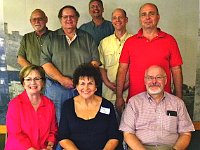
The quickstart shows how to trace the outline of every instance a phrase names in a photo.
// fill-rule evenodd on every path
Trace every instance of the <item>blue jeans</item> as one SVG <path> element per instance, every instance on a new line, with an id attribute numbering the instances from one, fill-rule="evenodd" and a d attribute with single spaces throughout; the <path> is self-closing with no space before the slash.
<path id="1" fill-rule="evenodd" d="M 64 87 L 59 83 L 48 78 L 46 78 L 46 83 L 44 91 L 44 95 L 45 95 L 54 102 L 56 109 L 56 115 L 58 123 L 59 124 L 61 112 L 61 108 L 64 101 L 69 99 L 79 94 L 77 92 L 75 89 L 69 89 Z"/>
<path id="2" fill-rule="evenodd" d="M 69 89 L 64 87 L 59 83 L 48 78 L 46 78 L 46 83 L 44 91 L 44 94 L 50 99 L 54 102 L 56 109 L 56 115 L 58 124 L 59 124 L 61 112 L 62 105 L 64 102 L 64 101 L 69 99 L 79 94 L 78 93 L 75 89 Z M 56 147 L 57 150 L 62 150 L 61 146 L 60 145 L 59 143 Z"/>

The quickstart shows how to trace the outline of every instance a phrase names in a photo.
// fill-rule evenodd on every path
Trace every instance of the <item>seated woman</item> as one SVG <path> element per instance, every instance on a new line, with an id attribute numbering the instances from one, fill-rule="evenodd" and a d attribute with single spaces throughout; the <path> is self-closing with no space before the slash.
<path id="1" fill-rule="evenodd" d="M 6 124 L 8 132 L 8 138 L 6 143 L 5 150 L 52 150 L 56 140 L 57 130 L 58 129 L 57 125 L 55 109 L 53 102 L 49 99 L 41 94 L 42 89 L 45 84 L 45 73 L 42 67 L 33 65 L 27 67 L 22 69 L 20 73 L 20 80 L 25 90 L 20 94 L 9 102 L 9 104 L 6 119 Z"/>
<path id="2" fill-rule="evenodd" d="M 66 150 L 104 150 L 102 149 L 111 150 L 115 150 L 119 144 L 121 140 L 121 134 L 118 129 L 118 125 L 113 105 L 111 102 L 105 99 L 94 94 L 97 90 L 98 85 L 101 81 L 101 76 L 99 70 L 88 64 L 81 65 L 75 70 L 73 78 L 73 82 L 79 94 L 79 95 L 75 97 L 64 102 L 62 108 L 61 117 L 59 125 L 58 138 L 60 145 Z"/>

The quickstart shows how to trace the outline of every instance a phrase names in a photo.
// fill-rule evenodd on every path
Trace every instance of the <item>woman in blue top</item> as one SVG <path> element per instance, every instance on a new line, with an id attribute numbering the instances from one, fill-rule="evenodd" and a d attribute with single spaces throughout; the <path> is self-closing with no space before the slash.
<path id="1" fill-rule="evenodd" d="M 75 70 L 73 78 L 73 82 L 79 94 L 79 95 L 75 97 L 64 102 L 62 109 L 60 122 L 59 127 L 58 139 L 61 146 L 66 150 L 70 149 L 71 150 L 104 150 L 102 149 L 110 150 L 121 149 L 121 142 L 122 135 L 118 129 L 118 125 L 117 120 L 115 114 L 114 108 L 111 102 L 94 94 L 97 90 L 98 85 L 101 81 L 101 76 L 99 70 L 88 64 L 81 65 Z"/>

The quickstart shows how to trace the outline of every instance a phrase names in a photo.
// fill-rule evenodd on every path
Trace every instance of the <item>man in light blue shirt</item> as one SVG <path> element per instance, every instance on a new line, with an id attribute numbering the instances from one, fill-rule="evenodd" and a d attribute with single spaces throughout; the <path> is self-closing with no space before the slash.
<path id="1" fill-rule="evenodd" d="M 80 26 L 80 30 L 81 29 L 91 34 L 95 41 L 98 46 L 100 42 L 103 38 L 104 38 L 114 33 L 114 29 L 112 23 L 110 21 L 104 20 L 103 16 L 102 15 L 104 11 L 103 2 L 100 0 L 90 0 L 89 5 L 89 12 L 93 20 Z"/>

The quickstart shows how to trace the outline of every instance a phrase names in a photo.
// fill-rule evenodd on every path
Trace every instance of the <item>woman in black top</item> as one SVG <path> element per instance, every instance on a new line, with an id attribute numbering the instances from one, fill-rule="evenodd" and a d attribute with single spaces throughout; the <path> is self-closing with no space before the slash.
<path id="1" fill-rule="evenodd" d="M 61 146 L 66 150 L 70 149 L 71 150 L 104 150 L 102 149 L 111 150 L 116 150 L 121 140 L 122 135 L 118 129 L 118 125 L 113 105 L 110 101 L 96 95 L 95 95 L 98 85 L 101 81 L 101 76 L 99 70 L 95 68 L 92 65 L 84 64 L 81 65 L 75 70 L 73 78 L 73 82 L 79 94 L 79 95 L 73 98 L 66 101 L 65 102 L 62 107 L 61 117 L 59 127 L 58 139 Z"/>

